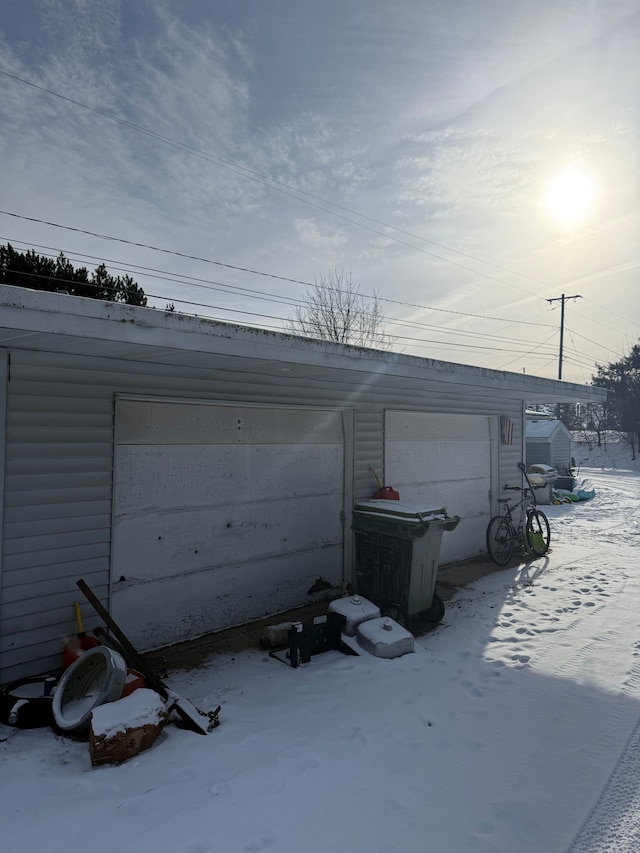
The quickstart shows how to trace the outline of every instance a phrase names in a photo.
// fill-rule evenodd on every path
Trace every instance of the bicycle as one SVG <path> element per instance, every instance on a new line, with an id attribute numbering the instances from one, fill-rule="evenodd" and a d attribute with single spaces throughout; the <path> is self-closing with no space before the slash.
<path id="1" fill-rule="evenodd" d="M 486 533 L 486 542 L 489 555 L 498 566 L 504 566 L 511 560 L 516 544 L 536 556 L 542 556 L 548 551 L 551 537 L 549 522 L 545 514 L 537 508 L 534 487 L 529 480 L 523 463 L 517 464 L 527 483 L 526 487 L 505 485 L 504 489 L 522 492 L 522 498 L 512 505 L 508 498 L 497 499 L 504 509 L 503 514 L 495 516 L 490 520 Z M 517 526 L 513 513 L 520 508 Z"/>

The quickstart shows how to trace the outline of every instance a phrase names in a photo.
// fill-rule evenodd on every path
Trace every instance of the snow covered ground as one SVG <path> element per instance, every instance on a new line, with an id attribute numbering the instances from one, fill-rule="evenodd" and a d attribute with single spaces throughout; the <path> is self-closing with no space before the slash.
<path id="1" fill-rule="evenodd" d="M 581 471 L 598 489 L 591 502 L 548 507 L 554 541 L 547 557 L 500 570 L 461 591 L 449 604 L 440 628 L 417 641 L 415 653 L 393 661 L 330 652 L 313 658 L 310 664 L 295 671 L 257 650 L 214 658 L 199 671 L 171 674 L 172 685 L 204 708 L 222 703 L 221 726 L 206 737 L 168 726 L 153 748 L 121 766 L 91 768 L 88 746 L 45 730 L 22 731 L 0 726 L 0 835 L 3 849 L 55 853 L 144 853 L 148 851 L 239 853 L 366 853 L 636 853 L 640 848 L 640 562 L 640 471 L 616 455 L 614 468 L 589 467 L 580 448 Z"/>

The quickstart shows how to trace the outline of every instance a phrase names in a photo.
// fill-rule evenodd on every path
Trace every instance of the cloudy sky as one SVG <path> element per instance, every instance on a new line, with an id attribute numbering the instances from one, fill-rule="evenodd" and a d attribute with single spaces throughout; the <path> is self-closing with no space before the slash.
<path id="1" fill-rule="evenodd" d="M 560 310 L 559 296 L 582 296 L 566 303 L 564 379 L 589 382 L 595 363 L 608 363 L 626 352 L 640 337 L 639 263 L 640 143 L 640 5 L 632 0 L 220 0 L 3 0 L 0 32 L 0 242 L 48 255 L 62 251 L 77 264 L 93 268 L 103 259 L 114 274 L 130 273 L 148 294 L 150 304 L 280 330 L 309 284 L 333 269 L 350 273 L 367 295 L 377 291 L 396 350 L 416 355 L 557 377 Z"/>

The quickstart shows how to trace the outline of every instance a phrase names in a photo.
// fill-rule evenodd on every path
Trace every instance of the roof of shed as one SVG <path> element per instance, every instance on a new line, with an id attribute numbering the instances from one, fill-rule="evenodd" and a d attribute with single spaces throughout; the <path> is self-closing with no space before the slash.
<path id="1" fill-rule="evenodd" d="M 178 366 L 253 372 L 269 377 L 294 372 L 297 377 L 324 380 L 348 373 L 353 381 L 370 382 L 372 376 L 384 376 L 386 383 L 406 386 L 422 380 L 463 387 L 466 394 L 498 389 L 524 400 L 561 402 L 604 401 L 607 393 L 602 389 L 517 373 L 493 370 L 438 360 L 311 339 L 172 312 L 2 285 L 0 289 L 0 346 L 9 349 L 22 349 L 102 357 Z"/>
<path id="2" fill-rule="evenodd" d="M 564 431 L 569 435 L 569 431 L 561 421 L 557 420 L 529 421 L 526 422 L 526 439 L 540 439 L 549 438 L 558 431 Z"/>

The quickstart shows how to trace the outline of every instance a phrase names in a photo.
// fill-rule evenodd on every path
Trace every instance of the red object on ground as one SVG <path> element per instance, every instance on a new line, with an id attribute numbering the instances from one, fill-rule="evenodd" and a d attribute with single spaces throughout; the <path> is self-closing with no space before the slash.
<path id="1" fill-rule="evenodd" d="M 383 487 L 375 491 L 373 495 L 373 499 L 395 500 L 399 500 L 400 498 L 399 492 L 389 486 L 383 486 Z"/>
<path id="2" fill-rule="evenodd" d="M 147 682 L 143 675 L 136 670 L 132 669 L 127 669 L 127 675 L 121 696 L 123 698 L 129 695 L 137 689 L 142 688 L 147 686 Z"/>
<path id="3" fill-rule="evenodd" d="M 99 645 L 98 641 L 95 637 L 85 636 L 73 638 L 66 643 L 64 647 L 63 658 L 63 668 L 66 669 L 86 651 Z"/>

